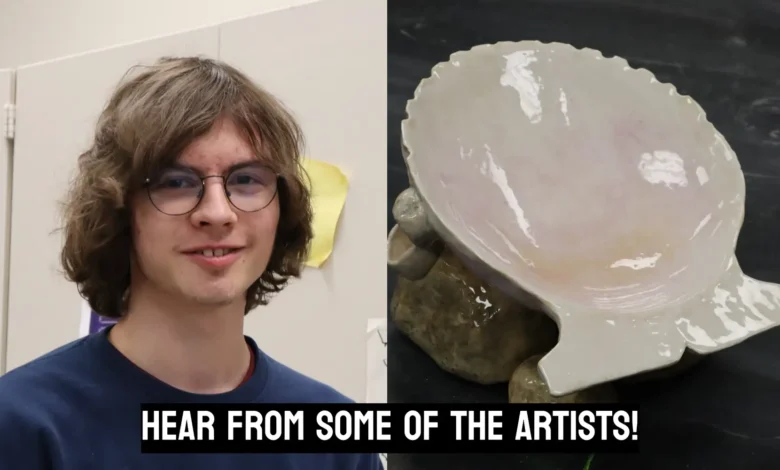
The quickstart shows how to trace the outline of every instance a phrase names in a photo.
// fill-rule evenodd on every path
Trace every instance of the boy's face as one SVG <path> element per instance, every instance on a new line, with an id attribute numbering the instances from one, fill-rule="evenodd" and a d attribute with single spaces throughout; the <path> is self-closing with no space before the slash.
<path id="1" fill-rule="evenodd" d="M 256 212 L 243 212 L 232 206 L 225 193 L 222 178 L 207 178 L 202 199 L 196 209 L 184 215 L 173 216 L 160 212 L 151 201 L 146 191 L 139 192 L 132 205 L 135 256 L 132 283 L 141 283 L 159 293 L 206 305 L 221 306 L 244 302 L 247 289 L 265 270 L 272 252 L 279 216 L 278 196 L 265 208 Z M 238 164 L 255 160 L 255 152 L 230 119 L 225 119 L 216 123 L 210 132 L 196 140 L 182 152 L 177 163 L 195 170 L 201 175 L 227 175 L 231 168 Z M 233 252 L 212 258 L 209 251 L 193 251 L 228 246 Z"/>

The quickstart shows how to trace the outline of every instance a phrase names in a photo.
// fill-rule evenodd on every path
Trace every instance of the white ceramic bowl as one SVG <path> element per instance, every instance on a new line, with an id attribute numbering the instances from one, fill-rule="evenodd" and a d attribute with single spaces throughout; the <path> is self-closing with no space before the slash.
<path id="1" fill-rule="evenodd" d="M 631 68 L 623 58 L 605 58 L 598 51 L 563 44 L 530 42 L 487 44 L 453 54 L 448 62 L 434 66 L 431 77 L 422 81 L 407 106 L 408 118 L 402 122 L 403 146 L 413 195 L 425 223 L 414 223 L 414 227 L 426 227 L 455 250 L 481 276 L 521 299 L 531 296 L 558 322 L 561 332 L 558 345 L 540 361 L 540 370 L 553 394 L 562 395 L 600 383 L 668 366 L 679 360 L 686 346 L 703 354 L 726 348 L 779 323 L 780 287 L 745 277 L 733 255 L 744 212 L 745 181 L 736 155 L 696 102 L 679 94 L 672 85 L 658 82 L 648 70 Z M 430 238 L 430 234 L 409 234 L 411 239 Z"/>

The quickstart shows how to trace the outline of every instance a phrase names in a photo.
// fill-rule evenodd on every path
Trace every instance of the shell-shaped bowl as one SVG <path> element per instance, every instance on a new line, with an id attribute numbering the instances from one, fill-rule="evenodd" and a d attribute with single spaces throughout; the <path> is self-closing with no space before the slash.
<path id="1" fill-rule="evenodd" d="M 402 124 L 402 143 L 412 189 L 417 192 L 428 226 L 482 277 L 519 298 L 533 297 L 557 322 L 561 331 L 558 345 L 540 361 L 540 370 L 553 394 L 563 395 L 601 383 L 668 366 L 679 360 L 686 347 L 704 355 L 732 345 L 779 323 L 780 288 L 743 275 L 733 254 L 744 215 L 745 180 L 735 153 L 693 98 L 679 94 L 673 85 L 659 82 L 649 70 L 632 68 L 624 59 L 565 44 L 524 41 L 484 45 L 452 54 L 449 61 L 435 66 L 407 104 L 407 117 Z"/>

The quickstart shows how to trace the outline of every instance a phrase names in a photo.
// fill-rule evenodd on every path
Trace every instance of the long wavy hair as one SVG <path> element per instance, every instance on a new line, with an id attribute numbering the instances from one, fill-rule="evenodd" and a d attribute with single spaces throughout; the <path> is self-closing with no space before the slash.
<path id="1" fill-rule="evenodd" d="M 120 318 L 127 310 L 131 256 L 133 248 L 129 202 L 147 177 L 174 163 L 182 151 L 195 139 L 209 131 L 219 118 L 228 117 L 232 119 L 261 158 L 280 175 L 279 188 L 280 217 L 275 242 L 267 268 L 247 290 L 245 314 L 256 307 L 268 303 L 269 296 L 282 290 L 291 278 L 300 276 L 312 235 L 312 214 L 309 187 L 301 163 L 305 139 L 293 116 L 282 103 L 235 68 L 220 61 L 197 57 L 171 58 L 166 57 L 149 66 L 133 67 L 119 84 L 99 117 L 91 145 L 78 157 L 78 171 L 63 204 L 63 225 L 64 243 L 61 253 L 61 263 L 66 277 L 77 285 L 79 292 L 96 312 L 108 318 Z"/>

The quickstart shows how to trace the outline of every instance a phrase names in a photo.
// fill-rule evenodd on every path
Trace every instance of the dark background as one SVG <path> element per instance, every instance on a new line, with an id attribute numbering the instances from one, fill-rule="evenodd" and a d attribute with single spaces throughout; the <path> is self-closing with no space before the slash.
<path id="1" fill-rule="evenodd" d="M 606 55 L 620 55 L 636 67 L 644 67 L 698 101 L 737 153 L 745 175 L 747 187 L 745 220 L 737 248 L 738 259 L 745 273 L 766 281 L 780 282 L 780 0 L 548 0 L 544 1 L 502 0 L 388 0 L 388 232 L 393 224 L 391 209 L 395 196 L 409 185 L 400 150 L 400 126 L 407 100 L 437 62 L 446 61 L 452 52 L 504 40 L 558 41 L 601 50 Z M 780 470 L 780 329 L 774 329 L 711 357 L 686 376 L 635 389 L 621 389 L 622 399 L 642 402 L 644 411 L 641 425 L 643 452 L 637 456 L 595 455 L 590 469 Z M 484 387 L 462 381 L 440 370 L 426 355 L 390 324 L 389 338 L 389 400 L 393 402 L 507 402 L 507 386 Z M 390 455 L 391 470 L 422 470 L 583 469 L 588 455 Z M 389 272 L 388 296 L 395 286 L 395 273 Z"/>

